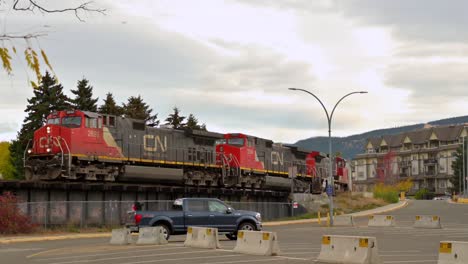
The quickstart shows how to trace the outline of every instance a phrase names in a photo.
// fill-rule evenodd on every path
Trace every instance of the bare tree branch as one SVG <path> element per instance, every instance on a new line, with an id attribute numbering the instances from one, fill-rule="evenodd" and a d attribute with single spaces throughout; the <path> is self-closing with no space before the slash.
<path id="1" fill-rule="evenodd" d="M 29 33 L 31 34 L 21 35 L 12 35 L 6 34 L 0 35 L 0 40 L 20 39 L 31 39 L 39 37 L 45 36 L 48 34 L 44 33 Z"/>
<path id="2" fill-rule="evenodd" d="M 84 21 L 80 16 L 80 11 L 87 12 L 96 12 L 105 15 L 106 9 L 95 9 L 90 7 L 93 2 L 92 1 L 86 2 L 78 6 L 69 8 L 61 9 L 48 9 L 36 3 L 35 0 L 26 0 L 28 3 L 28 5 L 24 7 L 20 7 L 19 4 L 20 0 L 14 0 L 13 10 L 20 11 L 29 11 L 34 12 L 34 10 L 38 10 L 44 13 L 57 13 L 70 12 L 74 12 L 76 17 L 79 21 L 84 22 Z"/>

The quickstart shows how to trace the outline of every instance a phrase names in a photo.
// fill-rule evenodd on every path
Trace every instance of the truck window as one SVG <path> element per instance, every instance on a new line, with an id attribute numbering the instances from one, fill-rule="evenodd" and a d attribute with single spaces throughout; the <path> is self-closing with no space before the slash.
<path id="1" fill-rule="evenodd" d="M 187 211 L 198 212 L 208 211 L 207 205 L 206 201 L 200 200 L 187 200 Z"/>
<path id="2" fill-rule="evenodd" d="M 227 207 L 223 204 L 217 201 L 208 201 L 208 205 L 209 209 L 210 212 L 214 212 L 225 213 L 227 209 Z"/>

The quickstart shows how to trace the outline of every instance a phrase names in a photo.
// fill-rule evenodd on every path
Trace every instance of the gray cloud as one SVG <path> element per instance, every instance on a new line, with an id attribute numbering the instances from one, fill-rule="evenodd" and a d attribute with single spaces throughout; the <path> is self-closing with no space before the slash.
<path id="1" fill-rule="evenodd" d="M 17 124 L 13 122 L 3 122 L 1 123 L 0 124 L 0 134 L 3 134 L 12 133 L 16 132 L 17 128 Z"/>
<path id="2" fill-rule="evenodd" d="M 412 42 L 407 42 L 401 45 L 396 49 L 395 54 L 396 57 L 411 58 L 420 59 L 418 58 L 433 57 L 440 57 L 449 58 L 466 57 L 468 54 L 468 46 L 464 43 L 458 43 L 436 44 L 418 41 Z"/>
<path id="3" fill-rule="evenodd" d="M 468 2 L 463 0 L 444 1 L 432 0 L 414 0 L 410 1 L 402 0 L 394 0 L 390 1 L 382 0 L 342 0 L 337 2 L 338 9 L 345 15 L 357 21 L 367 25 L 374 26 L 379 25 L 388 27 L 392 29 L 397 37 L 404 40 L 416 40 L 443 43 L 460 42 L 468 40 L 468 32 L 464 29 L 468 23 L 468 16 L 465 14 L 468 9 Z"/>
<path id="4" fill-rule="evenodd" d="M 287 60 L 285 56 L 279 54 L 264 48 L 247 45 L 230 44 L 219 41 L 213 41 L 218 45 L 227 48 L 231 51 L 241 55 L 233 57 L 225 57 L 217 63 L 210 66 L 204 74 L 202 80 L 204 90 L 246 91 L 256 89 L 271 92 L 283 92 L 289 87 L 300 87 L 313 84 L 315 79 L 312 75 L 310 65 L 304 62 Z"/>
<path id="5" fill-rule="evenodd" d="M 442 63 L 436 64 L 435 63 L 419 63 L 396 65 L 392 65 L 388 67 L 386 83 L 391 86 L 402 88 L 412 91 L 413 102 L 426 102 L 430 99 L 441 102 L 447 102 L 454 99 L 462 97 L 467 97 L 466 88 L 468 85 L 468 75 L 465 74 L 468 70 L 468 63 Z"/>
<path id="6" fill-rule="evenodd" d="M 298 12 L 317 13 L 322 13 L 334 10 L 333 9 L 333 2 L 326 0 L 316 0 L 312 1 L 306 0 L 284 0 L 280 1 L 260 0 L 233 0 L 236 2 L 261 7 L 267 7 L 274 8 L 282 10 L 290 10 Z"/>

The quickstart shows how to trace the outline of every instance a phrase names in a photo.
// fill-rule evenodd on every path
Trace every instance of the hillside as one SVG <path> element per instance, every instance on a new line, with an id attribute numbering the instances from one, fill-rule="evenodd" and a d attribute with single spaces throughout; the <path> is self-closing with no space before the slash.
<path id="1" fill-rule="evenodd" d="M 363 153 L 366 140 L 373 137 L 379 137 L 385 135 L 392 135 L 424 128 L 424 123 L 417 124 L 393 128 L 375 130 L 356 135 L 345 137 L 332 137 L 332 142 L 333 152 L 339 151 L 347 159 L 352 159 L 356 154 Z M 307 149 L 317 150 L 328 154 L 328 137 L 313 137 L 306 139 L 300 140 L 294 144 Z M 459 117 L 449 118 L 429 122 L 428 124 L 436 126 L 455 124 L 468 123 L 468 116 L 463 116 Z"/>

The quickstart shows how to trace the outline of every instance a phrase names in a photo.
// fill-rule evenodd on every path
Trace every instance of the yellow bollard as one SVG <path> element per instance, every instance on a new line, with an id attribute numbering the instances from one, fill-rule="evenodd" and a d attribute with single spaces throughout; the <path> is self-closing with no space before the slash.
<path id="1" fill-rule="evenodd" d="M 327 227 L 330 227 L 330 214 L 331 213 L 327 212 Z"/>
<path id="2" fill-rule="evenodd" d="M 319 210 L 317 216 L 318 214 L 318 224 L 321 225 L 321 213 Z"/>
<path id="3" fill-rule="evenodd" d="M 405 192 L 401 192 L 400 195 L 400 200 L 402 200 L 402 201 L 406 199 L 405 196 Z"/>

